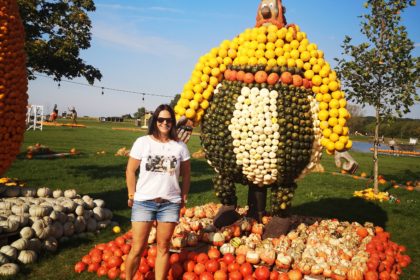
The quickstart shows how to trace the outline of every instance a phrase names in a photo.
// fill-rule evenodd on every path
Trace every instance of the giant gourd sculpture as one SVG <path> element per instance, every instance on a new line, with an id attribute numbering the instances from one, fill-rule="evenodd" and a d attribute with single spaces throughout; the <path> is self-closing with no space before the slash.
<path id="1" fill-rule="evenodd" d="M 317 49 L 317 45 L 309 41 L 305 33 L 296 25 L 286 25 L 283 6 L 280 0 L 262 0 L 258 8 L 256 26 L 246 30 L 232 40 L 226 40 L 199 59 L 189 81 L 185 85 L 175 109 L 178 118 L 182 124 L 186 120 L 194 126 L 201 124 L 201 141 L 209 164 L 213 167 L 217 174 L 214 180 L 215 193 L 223 205 L 214 222 L 216 226 L 222 226 L 230 223 L 239 217 L 234 210 L 237 202 L 235 183 L 240 183 L 249 186 L 248 196 L 249 216 L 259 219 L 265 214 L 267 189 L 271 187 L 271 214 L 275 217 L 268 226 L 266 232 L 272 235 L 283 233 L 288 229 L 288 212 L 296 187 L 295 179 L 302 177 L 320 162 L 323 147 L 330 154 L 336 153 L 340 156 L 352 146 L 346 122 L 350 115 L 346 109 L 346 101 L 335 72 L 324 58 L 324 53 Z M 344 153 L 344 158 L 348 161 L 342 167 L 354 170 L 357 165 L 349 155 Z M 339 158 L 336 163 L 341 164 Z"/>
<path id="2" fill-rule="evenodd" d="M 357 164 L 346 151 L 352 146 L 346 121 L 350 116 L 346 108 L 346 101 L 335 72 L 324 58 L 324 53 L 309 41 L 305 33 L 296 25 L 286 25 L 285 11 L 280 0 L 262 0 L 258 8 L 256 26 L 246 30 L 232 40 L 226 40 L 199 59 L 189 81 L 185 85 L 175 109 L 179 123 L 195 126 L 201 123 L 201 140 L 208 162 L 216 172 L 214 183 L 215 193 L 223 205 L 213 222 L 219 227 L 233 222 L 239 216 L 234 210 L 237 203 L 235 183 L 240 183 L 249 187 L 248 196 L 249 216 L 260 220 L 265 213 L 267 189 L 271 187 L 271 213 L 274 217 L 265 232 L 269 237 L 286 232 L 289 225 L 288 213 L 296 186 L 295 180 L 306 174 L 318 164 L 324 147 L 329 154 L 336 154 L 336 165 L 341 165 L 340 157 L 347 161 L 342 167 L 349 170 L 355 170 Z"/>
<path id="3" fill-rule="evenodd" d="M 27 100 L 27 91 L 26 56 L 24 50 L 25 37 L 24 36 L 24 29 L 20 18 L 16 1 L 12 0 L 0 0 L 0 175 L 4 173 L 18 154 L 26 126 L 25 123 Z"/>

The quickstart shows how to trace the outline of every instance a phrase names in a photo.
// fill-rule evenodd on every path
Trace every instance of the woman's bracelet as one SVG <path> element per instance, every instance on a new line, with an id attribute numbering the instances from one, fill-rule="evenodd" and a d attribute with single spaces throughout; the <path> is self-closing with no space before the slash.
<path id="1" fill-rule="evenodd" d="M 134 199 L 134 195 L 132 194 L 128 194 L 128 199 Z"/>

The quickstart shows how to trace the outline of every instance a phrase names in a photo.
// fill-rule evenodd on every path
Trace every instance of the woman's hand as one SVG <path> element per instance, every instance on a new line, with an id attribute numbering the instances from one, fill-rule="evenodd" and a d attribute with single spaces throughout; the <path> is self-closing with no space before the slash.
<path id="1" fill-rule="evenodd" d="M 133 199 L 128 199 L 127 203 L 128 207 L 132 208 L 134 201 Z"/>

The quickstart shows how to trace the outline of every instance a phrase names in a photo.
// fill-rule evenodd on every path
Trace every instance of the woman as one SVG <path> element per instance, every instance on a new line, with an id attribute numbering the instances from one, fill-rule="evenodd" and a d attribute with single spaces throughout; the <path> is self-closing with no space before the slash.
<path id="1" fill-rule="evenodd" d="M 173 109 L 167 105 L 160 105 L 153 114 L 149 127 L 148 135 L 138 138 L 131 149 L 126 171 L 126 180 L 128 191 L 128 206 L 132 208 L 132 214 L 131 219 L 132 223 L 133 241 L 131 250 L 125 262 L 126 268 L 126 279 L 132 279 L 136 273 L 141 256 L 147 245 L 148 236 L 153 223 L 157 220 L 157 257 L 155 267 L 155 280 L 167 279 L 169 267 L 169 253 L 170 241 L 175 227 L 179 219 L 179 212 L 186 202 L 190 186 L 190 157 L 189 152 L 185 144 L 177 139 L 175 124 L 175 115 Z M 160 162 L 167 160 L 175 160 L 175 171 L 160 164 Z M 136 171 L 140 167 L 139 177 L 136 184 Z M 182 176 L 182 184 L 180 188 L 178 181 L 179 176 Z M 156 158 L 162 159 L 160 161 L 152 160 Z"/>

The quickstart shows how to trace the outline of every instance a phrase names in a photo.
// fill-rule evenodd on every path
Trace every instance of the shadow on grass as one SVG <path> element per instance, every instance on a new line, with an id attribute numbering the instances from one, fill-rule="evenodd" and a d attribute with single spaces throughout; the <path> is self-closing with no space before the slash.
<path id="1" fill-rule="evenodd" d="M 93 179 L 116 178 L 124 178 L 125 176 L 126 163 L 121 164 L 113 165 L 102 166 L 98 165 L 82 165 L 69 167 L 70 171 L 75 176 L 85 175 L 86 176 Z"/>
<path id="2" fill-rule="evenodd" d="M 208 164 L 206 160 L 191 159 L 191 177 L 198 176 L 205 174 L 213 176 L 215 173 L 212 167 Z"/>
<path id="3" fill-rule="evenodd" d="M 291 213 L 294 214 L 307 216 L 309 215 L 324 218 L 336 218 L 341 221 L 356 221 L 362 224 L 365 222 L 371 222 L 385 228 L 388 217 L 386 212 L 380 207 L 374 203 L 358 198 L 345 199 L 337 198 L 328 198 L 302 204 L 291 208 Z"/>
<path id="4" fill-rule="evenodd" d="M 208 179 L 195 181 L 191 183 L 190 191 L 189 192 L 190 194 L 195 193 L 199 193 L 211 191 L 215 188 L 213 188 L 213 183 L 211 178 Z"/>

